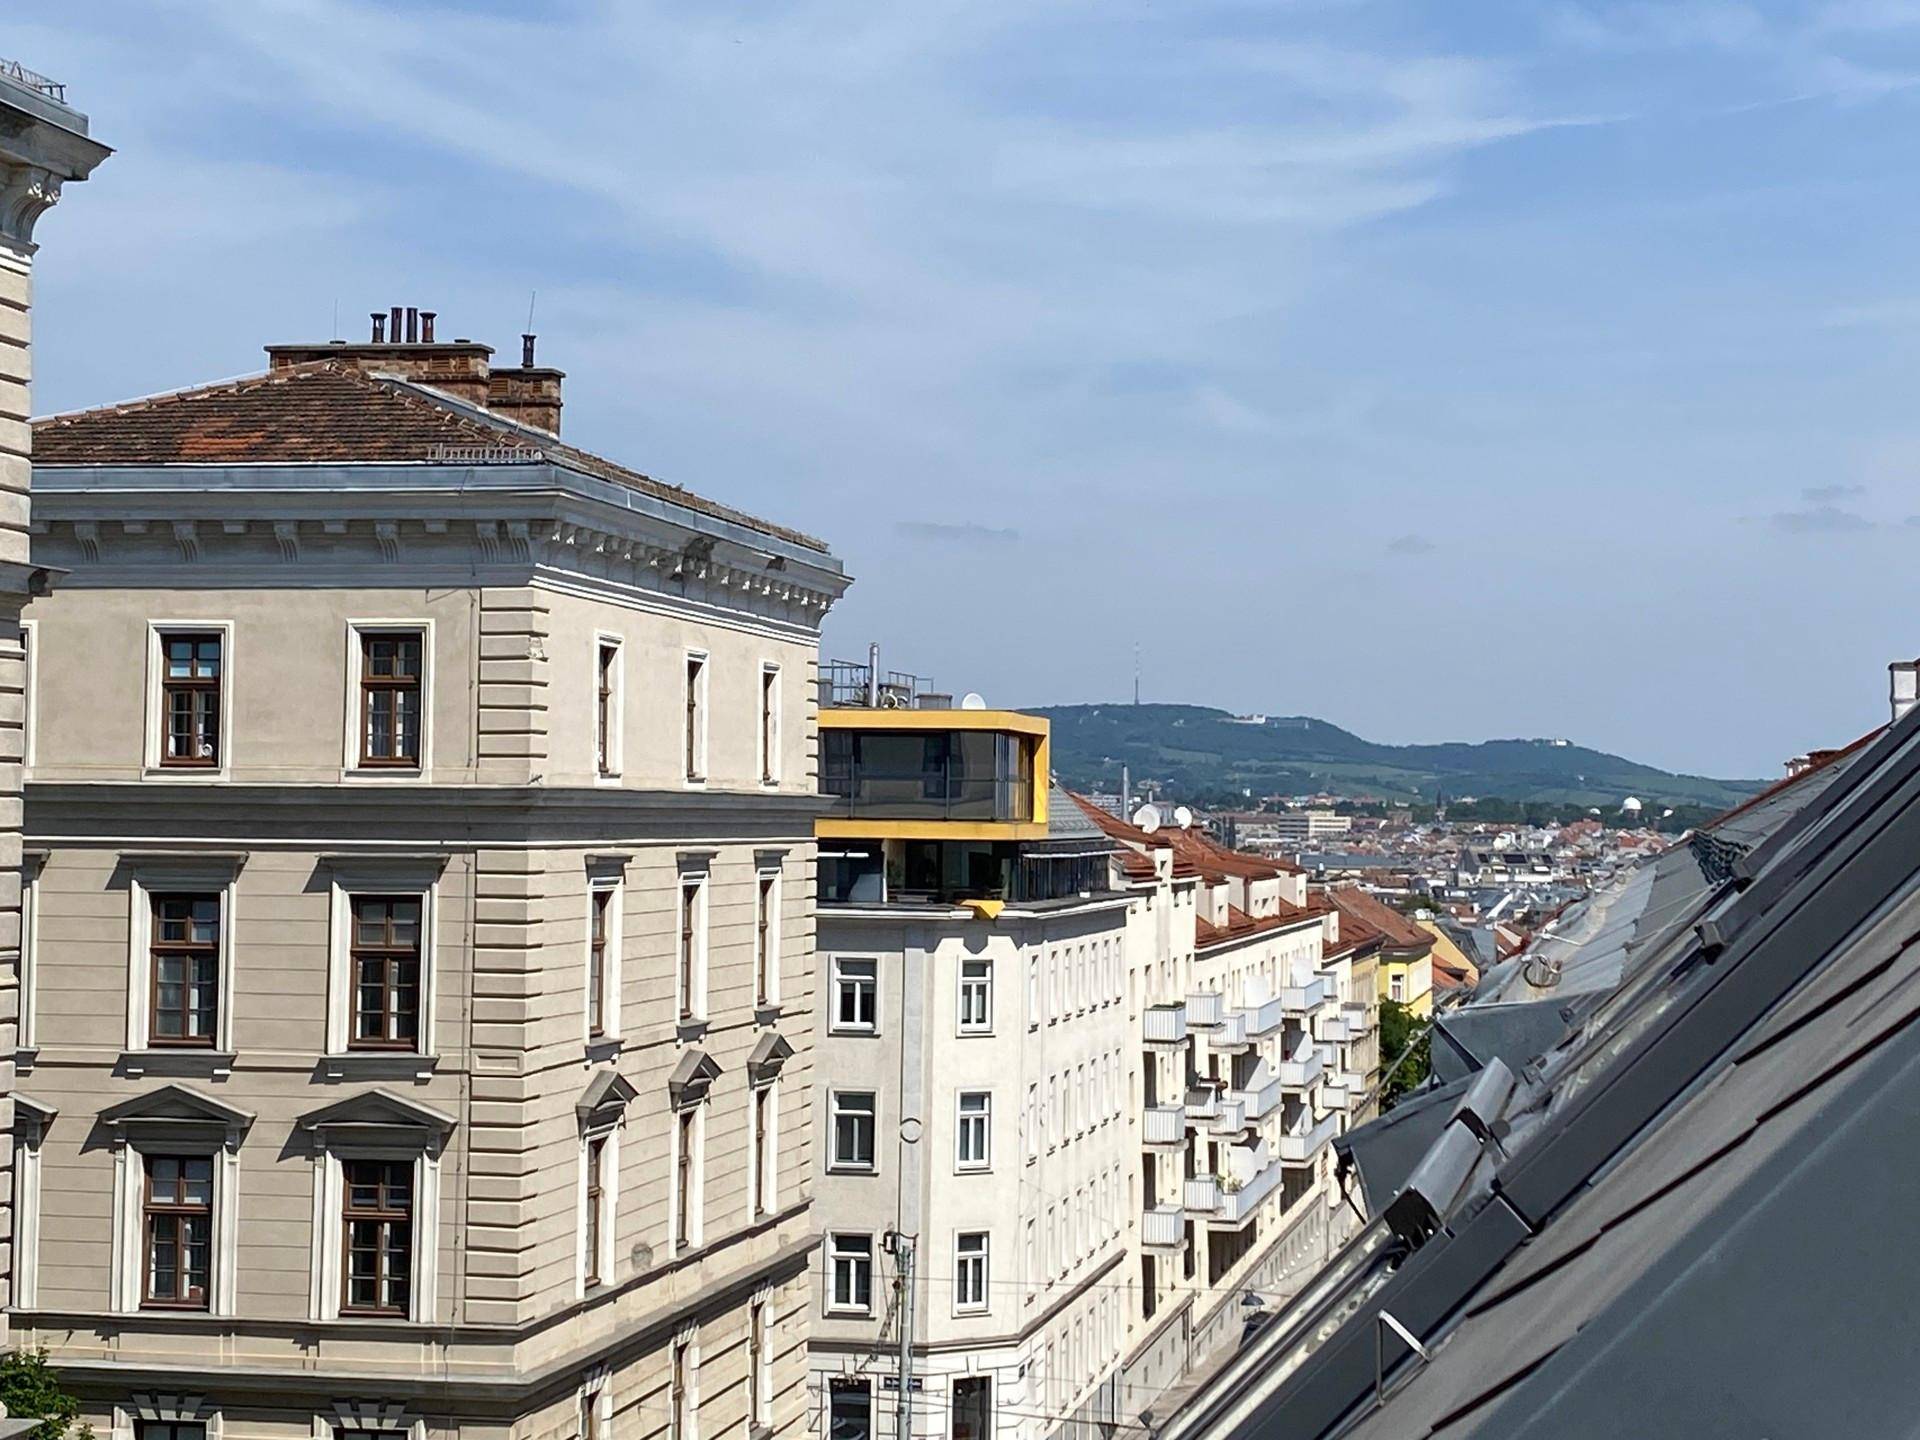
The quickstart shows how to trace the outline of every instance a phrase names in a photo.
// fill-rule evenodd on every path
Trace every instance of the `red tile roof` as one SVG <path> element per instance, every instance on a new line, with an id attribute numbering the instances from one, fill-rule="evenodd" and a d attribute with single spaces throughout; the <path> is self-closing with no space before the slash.
<path id="1" fill-rule="evenodd" d="M 1343 935 L 1350 917 L 1356 918 L 1380 935 L 1388 948 L 1399 950 L 1431 949 L 1434 937 L 1390 906 L 1355 886 L 1331 887 L 1326 893 L 1330 902 L 1341 910 Z"/>
<path id="2" fill-rule="evenodd" d="M 464 404 L 433 389 L 396 378 L 370 376 L 342 364 L 322 361 L 277 369 L 266 374 L 34 421 L 34 461 L 37 466 L 142 466 L 219 463 L 236 464 L 313 463 L 366 464 L 431 462 L 438 446 L 525 453 L 529 463 L 540 458 L 683 507 L 824 552 L 827 546 L 813 537 L 742 513 L 559 441 L 553 436 Z"/>
<path id="3" fill-rule="evenodd" d="M 1839 760 L 1860 750 L 1883 734 L 1887 727 L 1883 725 L 1875 728 L 1839 749 L 1811 751 L 1807 768 L 1773 783 L 1737 805 L 1717 815 L 1702 827 L 1709 829 L 1733 818 L 1820 772 Z"/>

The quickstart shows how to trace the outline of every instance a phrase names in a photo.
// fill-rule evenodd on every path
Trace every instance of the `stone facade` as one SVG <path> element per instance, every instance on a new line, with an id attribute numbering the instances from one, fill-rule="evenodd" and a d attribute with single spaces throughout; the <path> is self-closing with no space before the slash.
<path id="1" fill-rule="evenodd" d="M 805 1316 L 809 1293 L 816 626 L 847 581 L 825 550 L 570 454 L 542 454 L 523 429 L 409 462 L 300 461 L 295 445 L 218 466 L 143 462 L 120 416 L 57 422 L 69 460 L 44 471 L 34 556 L 72 572 L 27 618 L 35 653 L 85 659 L 38 669 L 31 694 L 29 1044 L 21 1051 L 31 1182 L 20 1187 L 37 1242 L 16 1257 L 18 1340 L 46 1346 L 99 1432 L 127 1440 L 169 1423 L 304 1440 L 337 1436 L 796 1435 L 805 1423 Z M 192 391 L 187 406 L 262 405 L 248 433 L 279 433 L 270 408 L 301 390 Z M 366 388 L 480 424 L 438 392 L 396 381 Z M 209 1258 L 198 1270 L 165 1245 L 179 1223 L 201 1225 Z M 199 644 L 218 663 L 205 700 L 182 699 Z M 314 426 L 316 444 L 358 431 L 346 414 Z M 192 982 L 171 984 L 183 933 Z M 199 903 L 199 932 L 167 917 Z"/>

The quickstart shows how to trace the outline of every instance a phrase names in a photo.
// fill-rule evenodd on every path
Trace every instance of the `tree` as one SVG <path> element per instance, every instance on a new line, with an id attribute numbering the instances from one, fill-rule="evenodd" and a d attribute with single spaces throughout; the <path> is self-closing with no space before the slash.
<path id="1" fill-rule="evenodd" d="M 1389 999 L 1380 1002 L 1380 1043 L 1383 1066 L 1396 1066 L 1382 1081 L 1382 1110 L 1389 1109 L 1404 1095 L 1424 1083 L 1430 1072 L 1430 1035 L 1426 1024 L 1403 1004 Z"/>
<path id="2" fill-rule="evenodd" d="M 37 1418 L 44 1421 L 30 1432 L 26 1440 L 94 1440 L 92 1427 L 80 1418 L 79 1401 L 63 1390 L 46 1357 L 48 1352 L 41 1349 L 0 1353 L 0 1402 L 10 1418 Z"/>

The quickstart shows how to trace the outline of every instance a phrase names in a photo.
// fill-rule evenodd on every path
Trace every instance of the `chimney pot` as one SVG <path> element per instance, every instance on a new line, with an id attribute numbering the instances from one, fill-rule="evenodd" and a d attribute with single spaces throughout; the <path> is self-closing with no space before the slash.
<path id="1" fill-rule="evenodd" d="M 384 334 L 386 317 L 384 312 L 371 312 L 371 343 L 384 343 Z"/>
<path id="2" fill-rule="evenodd" d="M 417 343 L 418 339 L 418 309 L 409 305 L 406 309 L 406 339 L 408 344 Z"/>
<path id="3" fill-rule="evenodd" d="M 522 364 L 524 368 L 533 368 L 534 364 L 535 345 L 536 335 L 523 333 L 522 337 L 523 347 L 523 355 Z"/>
<path id="4" fill-rule="evenodd" d="M 403 310 L 401 306 L 396 305 L 391 307 L 390 314 L 389 335 L 392 343 L 401 343 L 403 336 L 402 324 L 403 320 Z"/>
<path id="5" fill-rule="evenodd" d="M 420 314 L 422 341 L 429 344 L 434 343 L 434 324 L 436 316 L 435 312 L 422 310 Z"/>
<path id="6" fill-rule="evenodd" d="M 1920 660 L 1896 661 L 1889 665 L 1890 679 L 1890 696 L 1892 720 L 1897 723 L 1920 702 Z"/>

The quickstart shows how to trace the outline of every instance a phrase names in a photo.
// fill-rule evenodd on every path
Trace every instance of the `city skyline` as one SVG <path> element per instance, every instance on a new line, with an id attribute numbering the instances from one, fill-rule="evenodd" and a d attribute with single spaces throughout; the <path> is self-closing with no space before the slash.
<path id="1" fill-rule="evenodd" d="M 531 306 L 543 361 L 568 370 L 569 438 L 704 494 L 821 529 L 860 580 L 826 625 L 827 653 L 887 658 L 1010 706 L 1126 699 L 1139 642 L 1149 699 L 1318 716 L 1386 743 L 1551 734 L 1691 774 L 1771 777 L 1787 756 L 1850 740 L 1882 714 L 1879 667 L 1920 647 L 1904 618 L 1919 436 L 1907 417 L 1920 277 L 1900 240 L 1910 164 L 1897 139 L 1920 71 L 1914 11 L 1894 4 L 1479 7 L 1467 15 L 1401 6 L 927 6 L 899 15 L 807 4 L 771 20 L 715 7 L 210 5 L 170 13 L 106 2 L 84 28 L 47 9 L 16 27 L 15 48 L 63 79 L 132 162 L 102 172 L 84 225 L 57 213 L 40 277 L 37 412 L 71 409 L 262 367 L 260 343 L 363 336 L 368 309 L 409 302 L 509 354 Z M 1324 643 L 1297 654 L 1266 638 L 1296 624 Z"/>

